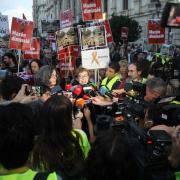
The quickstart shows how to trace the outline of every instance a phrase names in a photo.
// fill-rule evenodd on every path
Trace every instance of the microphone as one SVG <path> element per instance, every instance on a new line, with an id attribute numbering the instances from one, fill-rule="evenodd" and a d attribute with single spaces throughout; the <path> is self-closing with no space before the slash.
<path id="1" fill-rule="evenodd" d="M 75 106 L 80 108 L 81 110 L 83 108 L 85 104 L 85 100 L 82 98 L 80 98 L 75 101 Z"/>
<path id="2" fill-rule="evenodd" d="M 66 84 L 65 89 L 65 91 L 71 91 L 72 86 L 73 88 L 72 84 Z"/>
<path id="3" fill-rule="evenodd" d="M 101 86 L 99 90 L 99 93 L 103 96 L 107 96 L 111 98 L 112 99 L 113 99 L 113 95 L 111 93 L 105 86 Z"/>
<path id="4" fill-rule="evenodd" d="M 78 85 L 74 86 L 69 90 L 72 92 L 73 96 L 77 98 L 81 96 L 83 91 L 83 90 L 82 86 Z"/>
<path id="5" fill-rule="evenodd" d="M 83 85 L 83 90 L 84 94 L 87 94 L 92 97 L 98 96 L 97 95 L 94 88 L 93 87 L 93 86 L 86 84 L 88 85 Z"/>
<path id="6" fill-rule="evenodd" d="M 129 82 L 126 82 L 125 85 L 124 90 L 127 92 L 132 90 L 133 88 L 133 84 Z"/>
<path id="7" fill-rule="evenodd" d="M 58 85 L 54 86 L 51 90 L 51 95 L 52 95 L 62 92 L 62 88 Z"/>

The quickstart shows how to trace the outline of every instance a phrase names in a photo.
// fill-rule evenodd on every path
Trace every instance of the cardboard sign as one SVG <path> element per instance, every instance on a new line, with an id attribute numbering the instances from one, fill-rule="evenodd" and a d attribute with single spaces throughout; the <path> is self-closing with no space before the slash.
<path id="1" fill-rule="evenodd" d="M 60 30 L 56 32 L 56 40 L 58 51 L 68 46 L 77 45 L 78 45 L 78 35 L 77 28 L 74 28 L 70 27 L 72 28 L 67 28 Z"/>
<path id="2" fill-rule="evenodd" d="M 73 19 L 72 10 L 70 9 L 67 10 L 60 13 L 60 29 L 66 28 L 67 27 L 71 27 L 73 24 Z"/>
<path id="3" fill-rule="evenodd" d="M 105 20 L 104 23 L 106 31 L 106 35 L 107 41 L 108 43 L 112 43 L 113 42 L 113 38 L 111 29 L 110 25 L 109 20 Z"/>
<path id="4" fill-rule="evenodd" d="M 165 42 L 165 28 L 162 28 L 160 25 L 160 20 L 158 19 L 151 19 L 149 20 L 148 21 L 148 40 L 149 44 L 164 44 Z"/>
<path id="5" fill-rule="evenodd" d="M 9 48 L 21 50 L 30 50 L 31 45 L 31 41 L 33 32 L 33 23 L 32 21 L 28 21 L 21 19 L 19 19 L 14 17 L 12 18 L 12 22 L 10 38 Z"/>
<path id="6" fill-rule="evenodd" d="M 96 20 L 103 19 L 102 12 L 102 5 L 101 0 L 82 0 L 82 13 L 83 21 L 92 21 Z"/>
<path id="7" fill-rule="evenodd" d="M 121 30 L 121 39 L 126 40 L 128 39 L 129 28 L 127 27 L 122 27 Z"/>
<path id="8" fill-rule="evenodd" d="M 59 60 L 66 59 L 68 57 L 73 57 L 77 58 L 79 56 L 79 52 L 80 52 L 79 46 L 69 46 L 71 47 L 67 47 L 62 49 L 58 51 L 58 58 Z"/>
<path id="9" fill-rule="evenodd" d="M 5 37 L 3 36 L 9 35 L 9 27 L 8 16 L 6 15 L 1 15 L 0 13 L 0 37 Z"/>
<path id="10" fill-rule="evenodd" d="M 103 26 L 93 26 L 91 27 L 81 28 L 80 30 L 81 44 L 81 48 L 82 50 L 98 47 L 103 47 L 107 46 L 105 27 Z"/>
<path id="11" fill-rule="evenodd" d="M 109 53 L 109 48 L 104 48 L 106 49 L 89 50 L 83 51 L 81 52 L 82 56 L 82 65 L 84 68 L 91 69 L 96 69 L 107 68 L 110 60 Z"/>
<path id="12" fill-rule="evenodd" d="M 33 38 L 31 42 L 31 46 L 30 50 L 24 51 L 24 58 L 25 60 L 36 59 L 40 59 L 40 39 L 38 38 Z"/>

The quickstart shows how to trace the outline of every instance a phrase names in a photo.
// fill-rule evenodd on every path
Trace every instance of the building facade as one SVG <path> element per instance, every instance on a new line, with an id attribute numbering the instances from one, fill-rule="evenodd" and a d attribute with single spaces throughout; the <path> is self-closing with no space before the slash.
<path id="1" fill-rule="evenodd" d="M 138 21 L 142 28 L 142 30 L 141 39 L 138 41 L 143 41 L 147 39 L 147 27 L 148 19 L 161 17 L 162 10 L 167 0 L 101 0 L 102 2 L 104 15 L 109 19 L 111 18 L 112 14 L 119 15 L 124 15 L 133 18 Z M 73 11 L 73 15 L 74 23 L 80 22 L 78 21 L 82 19 L 81 10 L 81 0 L 33 0 L 33 16 L 35 24 L 35 27 L 41 35 L 42 31 L 42 21 L 52 22 L 54 21 L 58 21 L 60 16 L 60 11 L 64 11 L 68 9 L 70 9 Z M 171 36 L 173 36 L 172 41 L 172 42 L 176 44 L 180 39 L 180 32 L 176 29 L 172 29 Z M 167 34 L 168 33 L 168 29 L 167 28 L 166 33 Z M 178 0 L 174 1 L 178 2 Z"/>

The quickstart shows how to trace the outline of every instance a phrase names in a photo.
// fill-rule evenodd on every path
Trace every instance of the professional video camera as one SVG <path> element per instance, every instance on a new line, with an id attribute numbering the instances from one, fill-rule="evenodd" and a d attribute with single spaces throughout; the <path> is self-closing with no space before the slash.
<path id="1" fill-rule="evenodd" d="M 180 105 L 178 99 L 178 97 L 167 97 L 162 99 L 155 105 L 150 108 L 149 107 L 148 114 L 148 118 L 152 120 L 154 125 L 158 125 L 163 124 L 169 126 L 175 126 L 180 125 Z"/>
<path id="2" fill-rule="evenodd" d="M 131 97 L 136 97 L 137 99 L 140 98 L 138 99 L 143 99 L 144 95 L 145 97 L 146 89 L 146 85 L 142 83 L 135 81 L 131 81 L 133 82 L 126 82 L 125 85 L 124 89 L 127 93 L 126 94 Z"/>
<path id="3" fill-rule="evenodd" d="M 100 115 L 96 120 L 96 126 L 95 128 L 98 134 L 102 132 L 100 131 L 104 131 L 110 128 L 119 131 L 122 136 L 129 137 L 129 139 L 133 139 L 136 143 L 136 147 L 133 151 L 134 153 L 134 157 L 137 162 L 139 173 L 138 171 L 139 179 L 144 180 L 144 179 L 149 180 L 159 180 L 163 179 L 170 180 L 174 178 L 174 174 L 170 167 L 168 160 L 168 148 L 171 144 L 171 137 L 164 131 L 154 131 L 156 130 L 148 131 L 139 127 L 136 122 L 134 118 L 134 111 L 132 114 L 132 102 L 125 100 L 127 102 L 119 103 L 118 106 L 118 110 L 116 113 L 115 118 L 111 116 L 105 115 Z M 142 108 L 137 108 L 138 112 Z M 134 148 L 134 146 L 131 147 Z"/>

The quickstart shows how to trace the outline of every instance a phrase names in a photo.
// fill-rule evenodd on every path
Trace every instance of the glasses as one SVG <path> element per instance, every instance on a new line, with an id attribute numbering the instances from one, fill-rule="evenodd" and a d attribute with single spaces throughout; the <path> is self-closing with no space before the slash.
<path id="1" fill-rule="evenodd" d="M 83 75 L 85 76 L 78 76 L 79 80 L 80 79 L 88 78 L 88 75 Z"/>

